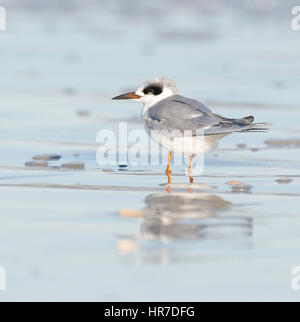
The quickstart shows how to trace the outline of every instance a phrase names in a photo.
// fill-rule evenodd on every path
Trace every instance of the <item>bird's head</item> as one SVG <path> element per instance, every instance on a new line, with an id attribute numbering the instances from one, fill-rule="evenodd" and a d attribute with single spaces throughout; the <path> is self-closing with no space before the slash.
<path id="1" fill-rule="evenodd" d="M 147 81 L 142 84 L 136 91 L 120 95 L 113 98 L 114 99 L 129 99 L 136 100 L 142 102 L 145 106 L 149 107 L 170 96 L 179 94 L 179 91 L 175 83 L 171 80 L 165 78 L 159 77 L 160 78 L 155 78 Z"/>

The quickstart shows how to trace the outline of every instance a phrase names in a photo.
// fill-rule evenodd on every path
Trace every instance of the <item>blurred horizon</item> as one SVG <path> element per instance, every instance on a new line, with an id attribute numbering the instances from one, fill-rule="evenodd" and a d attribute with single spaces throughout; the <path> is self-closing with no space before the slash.
<path id="1" fill-rule="evenodd" d="M 274 0 L 236 1 L 196 1 L 190 0 L 186 2 L 166 0 L 160 2 L 146 1 L 90 1 L 86 3 L 79 1 L 23 1 L 12 0 L 0 2 L 7 10 L 7 30 L 0 33 L 0 43 L 2 47 L 2 77 L 0 81 L 0 91 L 11 90 L 37 90 L 58 91 L 64 89 L 72 89 L 76 91 L 94 91 L 109 97 L 122 90 L 137 88 L 139 84 L 145 80 L 158 76 L 174 79 L 186 95 L 205 100 L 227 101 L 244 102 L 294 105 L 300 98 L 298 89 L 299 75 L 296 65 L 300 53 L 299 42 L 300 33 L 292 30 L 290 24 L 293 17 L 291 13 L 292 5 Z"/>

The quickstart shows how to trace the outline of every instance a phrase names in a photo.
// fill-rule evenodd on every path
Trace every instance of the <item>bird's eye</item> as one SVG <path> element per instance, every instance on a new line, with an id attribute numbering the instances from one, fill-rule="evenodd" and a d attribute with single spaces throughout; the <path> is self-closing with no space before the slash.
<path id="1" fill-rule="evenodd" d="M 143 90 L 143 92 L 145 95 L 150 94 L 157 95 L 161 94 L 163 90 L 162 87 L 154 85 L 151 85 L 147 87 Z"/>

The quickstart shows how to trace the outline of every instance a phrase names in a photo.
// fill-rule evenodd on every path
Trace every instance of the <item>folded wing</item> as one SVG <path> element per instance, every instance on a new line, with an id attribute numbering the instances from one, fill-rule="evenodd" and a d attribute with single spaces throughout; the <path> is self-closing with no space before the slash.
<path id="1" fill-rule="evenodd" d="M 181 132 L 194 130 L 203 131 L 205 135 L 209 135 L 225 133 L 249 131 L 260 131 L 267 130 L 270 124 L 264 123 L 251 123 L 254 121 L 254 117 L 250 116 L 240 119 L 231 119 L 223 117 L 217 114 L 212 113 L 210 109 L 203 104 L 195 100 L 189 99 L 179 95 L 174 95 L 163 100 L 148 109 L 144 118 L 148 130 L 166 130 L 170 132 L 175 130 Z"/>

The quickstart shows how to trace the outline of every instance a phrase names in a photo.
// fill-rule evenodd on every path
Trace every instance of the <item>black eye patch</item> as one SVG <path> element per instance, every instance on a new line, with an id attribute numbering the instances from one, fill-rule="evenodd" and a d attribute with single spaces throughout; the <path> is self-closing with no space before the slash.
<path id="1" fill-rule="evenodd" d="M 150 94 L 157 95 L 161 94 L 163 90 L 162 87 L 154 85 L 151 85 L 147 87 L 143 90 L 143 92 L 145 95 Z"/>

